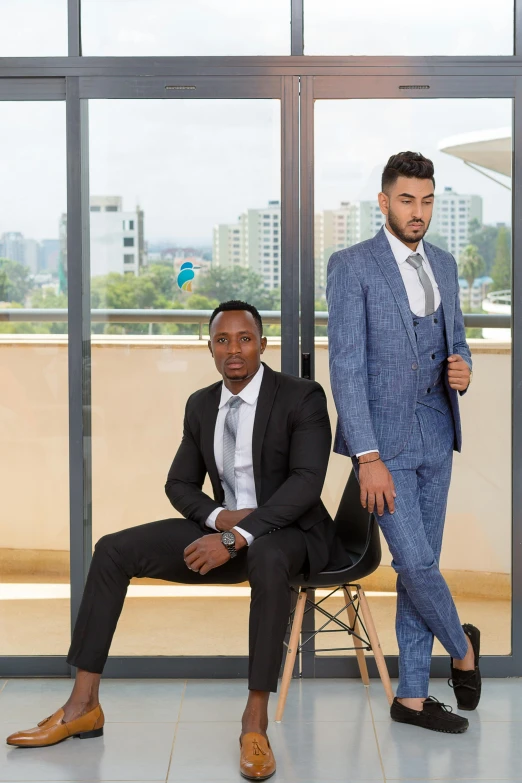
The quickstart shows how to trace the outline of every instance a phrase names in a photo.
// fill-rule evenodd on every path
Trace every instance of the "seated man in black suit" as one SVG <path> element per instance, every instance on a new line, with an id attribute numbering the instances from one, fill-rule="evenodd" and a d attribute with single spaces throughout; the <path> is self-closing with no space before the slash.
<path id="1" fill-rule="evenodd" d="M 67 661 L 78 669 L 74 689 L 65 706 L 35 728 L 11 735 L 6 742 L 19 746 L 47 746 L 72 736 L 93 737 L 102 735 L 104 719 L 98 696 L 99 683 L 131 577 L 149 577 L 189 584 L 231 584 L 249 580 L 252 592 L 249 629 L 249 695 L 242 721 L 241 774 L 250 779 L 265 779 L 275 773 L 275 762 L 267 737 L 269 695 L 276 690 L 291 602 L 290 579 L 304 571 L 313 573 L 325 568 L 334 539 L 334 525 L 320 498 L 330 453 L 331 435 L 325 395 L 318 383 L 275 372 L 260 361 L 266 346 L 260 314 L 253 306 L 235 300 L 220 305 L 211 316 L 209 348 L 223 380 L 191 395 L 186 406 L 183 439 L 169 471 L 165 490 L 171 502 L 183 518 L 161 520 L 104 536 L 96 545 Z M 207 472 L 213 485 L 213 499 L 201 490 Z"/>

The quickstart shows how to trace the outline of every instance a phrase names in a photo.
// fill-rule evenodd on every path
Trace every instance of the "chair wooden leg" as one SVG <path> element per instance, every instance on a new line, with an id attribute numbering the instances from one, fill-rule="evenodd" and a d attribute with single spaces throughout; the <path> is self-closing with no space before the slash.
<path id="1" fill-rule="evenodd" d="M 280 693 L 276 712 L 275 721 L 278 723 L 282 721 L 284 711 L 289 688 L 298 649 L 306 602 L 306 590 L 301 589 L 298 596 L 295 608 L 294 615 L 290 637 L 280 688 Z"/>
<path id="2" fill-rule="evenodd" d="M 370 681 L 365 656 L 364 648 L 361 641 L 358 639 L 354 638 L 354 645 L 356 649 L 356 655 L 362 681 L 365 686 L 370 686 Z M 358 636 L 361 636 L 360 628 L 356 613 L 353 605 L 351 592 L 345 587 L 342 587 L 347 605 L 347 611 L 349 623 L 350 626 Z"/>
<path id="3" fill-rule="evenodd" d="M 381 681 L 385 691 L 390 706 L 394 700 L 394 695 L 384 656 L 380 644 L 371 612 L 363 589 L 357 588 L 364 623 L 366 628 Z"/>

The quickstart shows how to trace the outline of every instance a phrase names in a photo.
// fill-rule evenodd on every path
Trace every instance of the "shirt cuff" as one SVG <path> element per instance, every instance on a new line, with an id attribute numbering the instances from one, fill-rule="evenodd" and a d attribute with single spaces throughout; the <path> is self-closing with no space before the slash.
<path id="1" fill-rule="evenodd" d="M 223 509 L 222 507 L 218 507 L 210 514 L 205 523 L 206 526 L 218 532 L 219 532 L 216 526 L 216 519 L 219 514 Z"/>
<path id="2" fill-rule="evenodd" d="M 371 450 L 362 452 L 355 454 L 356 458 L 360 458 L 359 457 L 369 453 L 375 453 L 379 454 L 379 450 L 377 449 L 373 449 Z"/>
<path id="3" fill-rule="evenodd" d="M 237 531 L 238 533 L 244 537 L 247 543 L 247 546 L 249 546 L 253 543 L 254 539 L 254 536 L 250 533 L 244 530 L 238 526 L 236 526 L 232 529 Z"/>

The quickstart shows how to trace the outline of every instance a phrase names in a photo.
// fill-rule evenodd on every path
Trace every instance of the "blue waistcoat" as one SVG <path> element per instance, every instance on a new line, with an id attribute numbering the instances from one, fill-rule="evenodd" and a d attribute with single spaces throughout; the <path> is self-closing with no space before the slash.
<path id="1" fill-rule="evenodd" d="M 417 403 L 437 410 L 443 413 L 449 413 L 451 409 L 448 397 L 444 376 L 447 370 L 447 346 L 443 308 L 440 304 L 435 314 L 424 317 L 419 317 L 412 313 L 413 323 L 417 342 L 419 361 L 419 381 L 417 399 Z"/>

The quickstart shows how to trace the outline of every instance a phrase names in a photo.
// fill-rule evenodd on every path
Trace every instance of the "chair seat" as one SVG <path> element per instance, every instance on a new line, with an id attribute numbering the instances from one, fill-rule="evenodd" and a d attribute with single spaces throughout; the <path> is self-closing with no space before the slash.
<path id="1" fill-rule="evenodd" d="M 306 578 L 304 574 L 301 574 L 291 580 L 292 587 L 325 588 L 332 588 L 337 587 L 343 584 L 353 583 L 369 575 L 375 571 L 379 565 L 380 561 L 380 552 L 378 558 L 372 556 L 372 552 L 358 553 L 348 551 L 347 554 L 352 561 L 351 564 L 343 568 L 328 569 Z"/>

